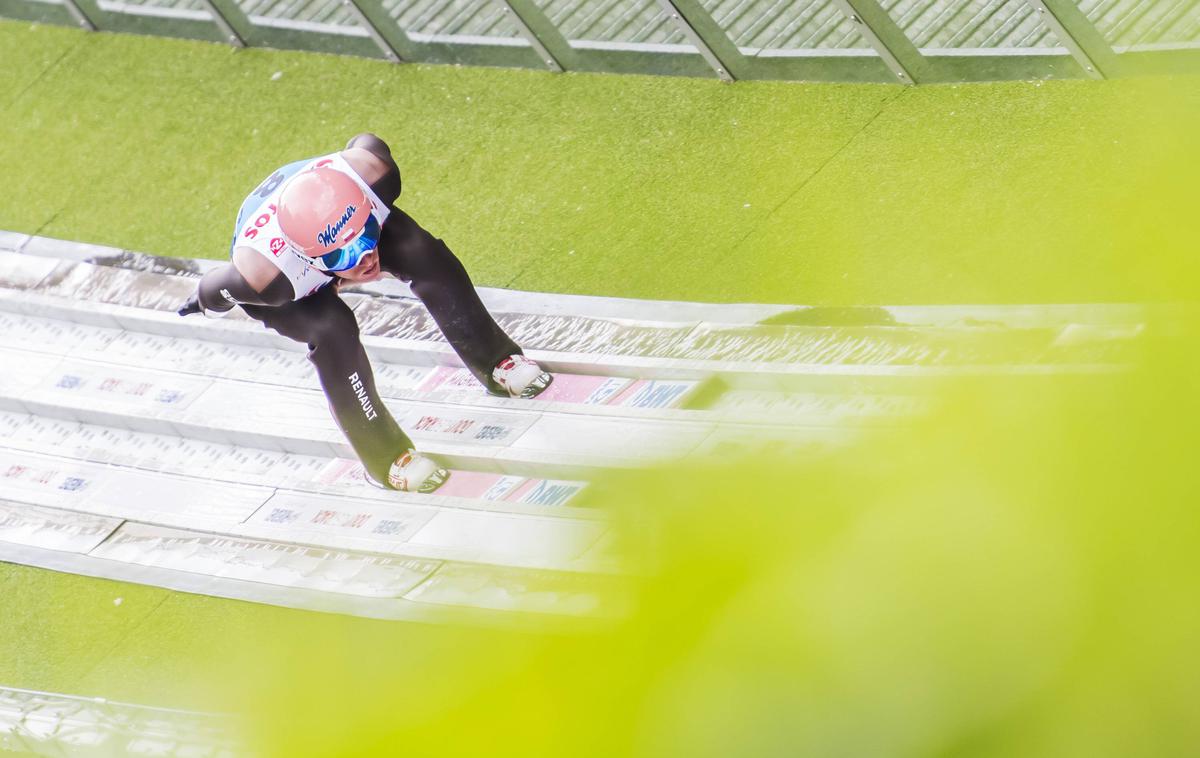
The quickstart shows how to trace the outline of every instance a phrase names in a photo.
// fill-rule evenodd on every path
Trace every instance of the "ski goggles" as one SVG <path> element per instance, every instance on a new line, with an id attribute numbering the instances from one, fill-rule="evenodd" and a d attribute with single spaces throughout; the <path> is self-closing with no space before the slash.
<path id="1" fill-rule="evenodd" d="M 381 235 L 381 226 L 372 213 L 361 231 L 352 241 L 333 251 L 310 259 L 315 267 L 327 272 L 338 272 L 347 270 L 357 266 L 364 256 L 376 249 Z"/>

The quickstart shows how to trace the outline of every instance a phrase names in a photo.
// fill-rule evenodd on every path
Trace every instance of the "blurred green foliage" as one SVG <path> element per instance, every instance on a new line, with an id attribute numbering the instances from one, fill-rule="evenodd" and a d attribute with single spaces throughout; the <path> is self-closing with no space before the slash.
<path id="1" fill-rule="evenodd" d="M 880 434 L 845 449 L 800 459 L 770 453 L 615 475 L 589 490 L 591 504 L 615 509 L 635 572 L 630 616 L 612 626 L 579 636 L 440 629 L 413 634 L 347 632 L 296 640 L 281 629 L 275 656 L 256 654 L 257 673 L 237 703 L 253 715 L 253 731 L 266 755 L 1009 756 L 1192 756 L 1199 739 L 1200 615 L 1192 598 L 1200 568 L 1197 479 L 1191 474 L 1200 419 L 1196 320 L 1154 325 L 1141 364 L 1128 372 L 1089 376 L 954 380 L 938 389 L 938 408 L 902 435 Z"/>

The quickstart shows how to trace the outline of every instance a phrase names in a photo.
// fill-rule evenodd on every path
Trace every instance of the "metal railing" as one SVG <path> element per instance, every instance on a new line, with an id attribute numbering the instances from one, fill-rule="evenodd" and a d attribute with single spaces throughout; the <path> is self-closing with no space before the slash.
<path id="1" fill-rule="evenodd" d="M 593 71 L 717 76 L 723 79 L 932 82 L 1065 77 L 1104 77 L 1160 71 L 1200 70 L 1200 0 L 742 0 L 0 0 L 0 17 L 77 25 L 87 29 L 155 34 L 226 42 L 233 45 L 311 50 L 406 61 L 546 68 L 555 71 Z"/>

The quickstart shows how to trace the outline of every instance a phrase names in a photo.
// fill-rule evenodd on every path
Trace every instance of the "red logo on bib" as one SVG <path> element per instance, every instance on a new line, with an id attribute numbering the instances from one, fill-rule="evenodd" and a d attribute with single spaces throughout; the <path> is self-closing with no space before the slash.
<path id="1" fill-rule="evenodd" d="M 285 249 L 286 245 L 285 241 L 281 238 L 276 237 L 271 240 L 269 245 L 271 253 L 277 256 Z"/>

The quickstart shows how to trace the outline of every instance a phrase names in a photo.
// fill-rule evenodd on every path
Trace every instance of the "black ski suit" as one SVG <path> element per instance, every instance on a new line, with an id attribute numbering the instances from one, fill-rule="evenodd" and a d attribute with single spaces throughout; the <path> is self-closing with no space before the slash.
<path id="1" fill-rule="evenodd" d="M 291 283 L 280 276 L 260 293 L 251 289 L 232 264 L 205 275 L 196 294 L 199 306 L 217 311 L 231 307 L 222 289 L 231 294 L 247 314 L 280 334 L 309 346 L 309 354 L 337 422 L 375 482 L 386 484 L 388 470 L 395 457 L 413 445 L 379 398 L 354 312 L 339 296 L 337 287 L 331 284 L 295 301 Z M 382 141 L 372 135 L 358 135 L 346 147 L 363 146 L 378 154 L 385 152 L 390 170 L 370 187 L 390 209 L 378 245 L 381 269 L 409 283 L 412 291 L 422 301 L 461 360 L 488 389 L 496 389 L 490 375 L 499 360 L 522 351 L 496 323 L 484 307 L 463 265 L 442 240 L 434 237 L 395 205 L 401 186 L 399 171 Z"/>

